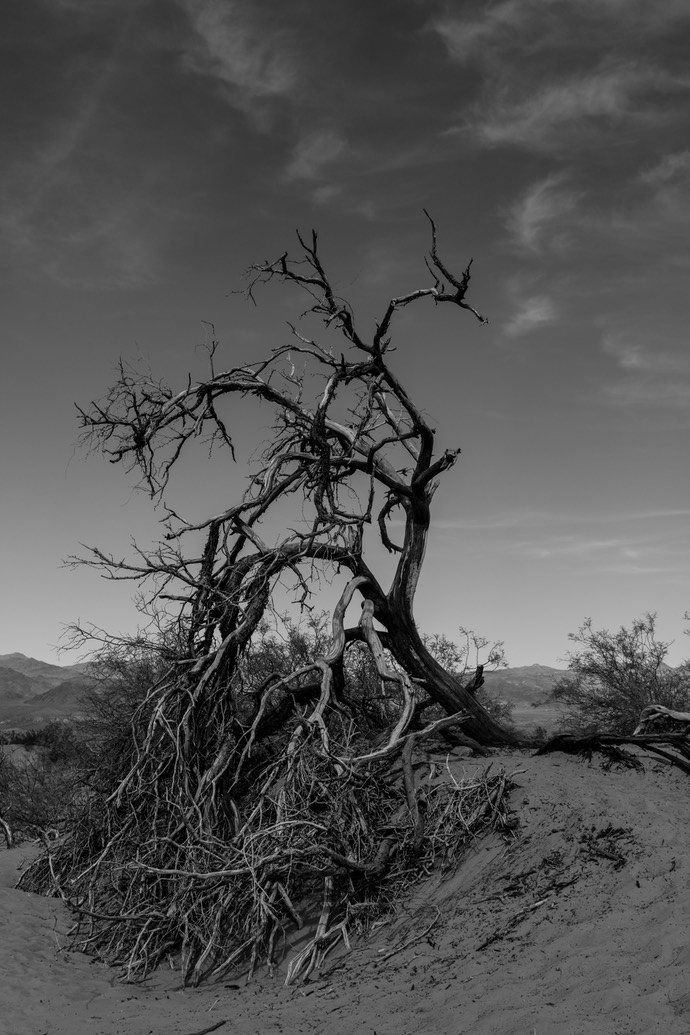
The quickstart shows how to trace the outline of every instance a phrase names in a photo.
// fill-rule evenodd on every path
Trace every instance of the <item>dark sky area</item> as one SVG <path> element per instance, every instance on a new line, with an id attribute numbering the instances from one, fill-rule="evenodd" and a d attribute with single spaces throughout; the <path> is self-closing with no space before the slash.
<path id="1" fill-rule="evenodd" d="M 367 328 L 392 296 L 428 285 L 426 207 L 437 221 L 441 257 L 458 271 L 474 258 L 470 300 L 491 322 L 482 327 L 467 313 L 425 302 L 399 316 L 397 367 L 437 426 L 439 449 L 461 447 L 463 456 L 437 492 L 434 528 L 418 596 L 417 615 L 421 629 L 453 635 L 460 624 L 505 642 L 511 664 L 558 664 L 583 618 L 613 629 L 648 610 L 658 611 L 661 636 L 674 640 L 673 662 L 690 653 L 683 634 L 690 563 L 689 433 L 690 429 L 690 5 L 684 0 L 505 0 L 493 3 L 408 0 L 8 0 L 0 43 L 0 342 L 0 505 L 3 596 L 0 654 L 16 650 L 53 661 L 63 625 L 78 618 L 121 633 L 136 628 L 130 587 L 61 566 L 85 542 L 125 555 L 132 535 L 145 544 L 156 536 L 158 518 L 121 469 L 75 449 L 78 431 L 75 407 L 105 394 L 120 358 L 150 366 L 174 385 L 201 374 L 210 321 L 222 342 L 216 365 L 234 367 L 284 342 L 301 300 L 283 291 L 263 291 L 255 308 L 238 293 L 243 268 L 293 247 L 295 229 L 319 228 L 323 261 Z M 239 467 L 209 480 L 197 469 L 184 470 L 175 500 L 199 512 L 241 490 L 243 467 L 261 433 L 250 414 L 238 433 Z"/>

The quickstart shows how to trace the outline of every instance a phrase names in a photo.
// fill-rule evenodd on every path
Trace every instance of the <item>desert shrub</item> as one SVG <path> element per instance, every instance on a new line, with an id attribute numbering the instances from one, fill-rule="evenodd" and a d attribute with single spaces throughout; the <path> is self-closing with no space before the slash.
<path id="1" fill-rule="evenodd" d="M 12 733 L 9 741 L 26 747 L 30 753 L 23 759 L 0 758 L 0 812 L 15 831 L 54 828 L 59 829 L 73 821 L 78 810 L 97 828 L 101 804 L 131 769 L 148 722 L 147 694 L 174 659 L 174 650 L 143 639 L 125 651 L 111 645 L 93 657 L 90 672 L 92 684 L 82 698 L 83 719 L 76 723 L 53 721 L 42 728 Z M 272 676 L 283 676 L 308 664 L 327 650 L 332 632 L 327 614 L 318 614 L 299 622 L 284 615 L 273 623 L 263 623 L 244 656 L 237 678 L 245 684 L 249 698 L 257 686 Z M 398 705 L 382 691 L 371 653 L 356 642 L 347 650 L 344 701 L 354 706 L 370 737 L 389 723 L 388 711 Z M 503 662 L 500 644 L 488 648 L 488 642 L 461 629 L 465 642 L 460 646 L 444 636 L 426 636 L 427 646 L 442 665 L 465 682 L 478 663 L 481 650 L 492 667 Z M 510 706 L 482 688 L 476 694 L 491 715 L 500 720 L 510 720 Z M 425 723 L 442 714 L 437 705 L 423 714 Z"/>
<path id="2" fill-rule="evenodd" d="M 59 830 L 69 826 L 77 808 L 81 784 L 78 766 L 71 760 L 51 760 L 49 752 L 38 749 L 20 758 L 4 757 L 0 769 L 0 813 L 16 835 L 38 831 Z"/>
<path id="3" fill-rule="evenodd" d="M 83 718 L 80 724 L 82 747 L 81 769 L 83 781 L 93 797 L 105 798 L 131 768 L 150 716 L 147 695 L 164 674 L 174 659 L 171 650 L 157 641 L 142 639 L 125 647 L 114 642 L 93 655 L 90 670 L 91 686 L 84 693 L 81 702 Z"/>
<path id="4" fill-rule="evenodd" d="M 677 668 L 669 667 L 666 662 L 670 645 L 657 639 L 655 627 L 656 614 L 648 613 L 633 622 L 630 628 L 622 627 L 615 633 L 605 630 L 594 630 L 591 619 L 586 619 L 578 631 L 568 637 L 578 648 L 567 655 L 570 675 L 560 678 L 553 687 L 550 698 L 567 704 L 568 710 L 560 723 L 563 729 L 580 734 L 606 731 L 622 735 L 632 733 L 638 722 L 640 713 L 648 704 L 655 703 L 674 709 L 687 710 L 690 706 L 690 667 L 687 662 Z"/>
<path id="5" fill-rule="evenodd" d="M 27 753 L 0 757 L 0 813 L 16 835 L 48 829 L 63 831 L 87 813 L 95 820 L 100 802 L 109 794 L 113 786 L 130 769 L 136 749 L 133 731 L 136 714 L 160 669 L 160 652 L 152 647 L 123 653 L 111 648 L 95 658 L 90 673 L 93 685 L 84 693 L 82 704 L 85 717 L 77 722 L 52 721 L 42 728 L 10 732 L 9 743 L 25 748 Z"/>
<path id="6" fill-rule="evenodd" d="M 265 621 L 260 625 L 242 660 L 239 671 L 239 677 L 249 694 L 253 695 L 257 687 L 272 675 L 285 676 L 321 657 L 329 650 L 332 634 L 330 615 L 322 611 L 297 620 L 288 615 L 277 616 L 272 623 Z M 388 726 L 391 701 L 381 683 L 371 654 L 364 644 L 355 642 L 348 646 L 345 656 L 340 695 L 344 703 L 353 707 L 369 734 Z M 385 651 L 388 666 L 397 670 L 396 661 Z"/>
<path id="7" fill-rule="evenodd" d="M 241 670 L 248 688 L 256 687 L 271 674 L 285 675 L 323 655 L 330 645 L 331 631 L 329 615 L 324 612 L 310 615 L 303 621 L 296 621 L 285 614 L 270 626 L 268 622 L 262 623 L 243 661 Z M 353 705 L 358 714 L 368 725 L 368 735 L 387 727 L 390 720 L 389 710 L 397 705 L 382 689 L 373 659 L 363 643 L 352 643 L 346 651 L 344 681 L 346 688 L 344 701 Z M 470 630 L 460 628 L 460 644 L 441 634 L 423 635 L 425 645 L 435 659 L 464 685 L 473 675 L 478 665 L 493 669 L 506 665 L 502 642 L 492 643 Z M 474 695 L 495 720 L 510 723 L 512 710 L 509 704 L 482 686 Z M 440 706 L 434 705 L 424 711 L 425 722 L 445 714 Z M 386 652 L 387 663 L 393 670 L 397 668 L 395 660 Z"/>
<path id="8" fill-rule="evenodd" d="M 33 744 L 42 751 L 47 761 L 53 763 L 76 763 L 84 756 L 84 743 L 77 723 L 54 720 L 37 730 Z"/>
<path id="9" fill-rule="evenodd" d="M 18 730 L 8 731 L 8 744 L 21 745 L 28 748 L 36 745 L 38 741 L 39 733 L 38 729 L 33 728 L 28 730 Z"/>
<path id="10" fill-rule="evenodd" d="M 512 716 L 512 705 L 487 688 L 483 687 L 475 694 L 476 698 L 486 710 L 493 719 L 510 725 L 513 721 Z"/>
<path id="11" fill-rule="evenodd" d="M 466 684 L 480 664 L 485 669 L 493 670 L 507 666 L 503 642 L 499 641 L 493 643 L 471 630 L 459 627 L 460 644 L 441 634 L 429 634 L 424 636 L 424 642 L 430 652 L 439 663 L 462 683 Z M 495 720 L 507 724 L 512 724 L 512 706 L 483 685 L 475 693 L 475 697 Z"/>
<path id="12" fill-rule="evenodd" d="M 311 614 L 298 621 L 286 614 L 274 616 L 273 622 L 265 619 L 260 623 L 241 660 L 239 678 L 244 686 L 249 688 L 257 686 L 273 674 L 284 676 L 308 664 L 316 657 L 323 655 L 330 645 L 331 633 L 329 617 L 325 612 Z"/>
<path id="13" fill-rule="evenodd" d="M 84 756 L 84 749 L 77 724 L 54 721 L 41 728 L 11 735 L 11 744 L 25 751 L 3 752 L 0 756 L 0 813 L 16 835 L 50 829 L 61 829 L 72 821 L 82 790 L 81 768 Z"/>

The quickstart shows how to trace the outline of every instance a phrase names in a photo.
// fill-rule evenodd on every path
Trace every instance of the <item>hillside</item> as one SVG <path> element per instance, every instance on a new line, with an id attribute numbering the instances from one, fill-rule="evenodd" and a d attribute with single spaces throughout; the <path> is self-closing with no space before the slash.
<path id="1" fill-rule="evenodd" d="M 5 655 L 0 655 L 0 669 L 9 669 L 30 678 L 36 688 L 35 693 L 41 693 L 64 681 L 68 678 L 82 676 L 88 669 L 88 663 L 64 666 L 54 665 L 16 652 Z"/>
<path id="2" fill-rule="evenodd" d="M 485 672 L 486 685 L 493 691 L 509 700 L 517 701 L 527 704 L 541 703 L 558 679 L 568 674 L 568 669 L 558 669 L 537 664 L 527 666 L 511 667 L 490 672 Z"/>
<path id="3" fill-rule="evenodd" d="M 16 653 L 0 656 L 0 729 L 28 729 L 37 727 L 55 719 L 67 719 L 79 714 L 81 696 L 91 683 L 88 674 L 89 665 L 56 666 Z"/>
<path id="4" fill-rule="evenodd" d="M 0 701 L 0 729 L 19 729 L 24 730 L 39 727 L 55 720 L 67 720 L 79 716 L 83 709 L 82 697 L 92 684 L 87 677 L 68 679 L 47 691 L 21 703 L 13 703 L 6 706 Z"/>
<path id="5" fill-rule="evenodd" d="M 0 730 L 13 728 L 22 729 L 34 728 L 54 719 L 67 719 L 79 714 L 81 695 L 89 687 L 88 665 L 57 666 L 17 653 L 0 656 Z M 566 671 L 535 664 L 485 673 L 486 688 L 511 704 L 515 723 L 521 727 L 533 727 L 540 725 L 552 730 L 563 710 L 558 703 L 542 704 L 552 686 Z"/>
<path id="6" fill-rule="evenodd" d="M 540 725 L 551 731 L 565 710 L 559 702 L 544 703 L 556 681 L 563 676 L 568 674 L 567 670 L 557 669 L 537 664 L 532 665 L 509 668 L 485 673 L 485 685 L 490 692 L 507 701 L 513 709 L 513 718 L 517 726 L 525 728 Z"/>
<path id="7" fill-rule="evenodd" d="M 0 704 L 22 702 L 28 700 L 36 695 L 36 687 L 33 680 L 19 672 L 8 668 L 0 668 Z"/>

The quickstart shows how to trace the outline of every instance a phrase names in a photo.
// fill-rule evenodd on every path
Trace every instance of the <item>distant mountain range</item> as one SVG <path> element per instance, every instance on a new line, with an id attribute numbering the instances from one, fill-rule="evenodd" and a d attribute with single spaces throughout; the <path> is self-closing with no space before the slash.
<path id="1" fill-rule="evenodd" d="M 512 717 L 517 727 L 529 727 L 542 726 L 551 732 L 566 709 L 560 702 L 547 701 L 548 694 L 558 679 L 569 674 L 568 669 L 558 669 L 538 664 L 503 669 L 485 673 L 485 686 L 490 692 L 507 701 L 512 707 Z"/>
<path id="2" fill-rule="evenodd" d="M 558 669 L 537 664 L 526 666 L 514 667 L 485 672 L 485 684 L 488 689 L 509 701 L 532 705 L 540 703 L 546 697 L 557 680 L 569 674 L 568 669 Z"/>
<path id="3" fill-rule="evenodd" d="M 17 653 L 0 655 L 0 730 L 36 728 L 56 719 L 68 719 L 79 715 L 81 698 L 91 685 L 88 664 L 57 666 Z M 568 672 L 563 670 L 537 664 L 484 673 L 487 690 L 512 704 L 515 722 L 521 726 L 543 725 L 552 728 L 563 708 L 557 703 L 543 703 L 556 680 Z"/>
<path id="4" fill-rule="evenodd" d="M 37 727 L 55 719 L 71 718 L 79 713 L 81 696 L 92 684 L 88 674 L 89 664 L 62 666 L 52 665 L 19 653 L 0 655 L 0 729 L 27 729 Z"/>

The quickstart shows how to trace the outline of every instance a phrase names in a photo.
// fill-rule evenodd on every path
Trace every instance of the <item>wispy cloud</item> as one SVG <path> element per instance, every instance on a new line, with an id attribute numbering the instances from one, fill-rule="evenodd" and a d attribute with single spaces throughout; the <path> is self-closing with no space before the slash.
<path id="1" fill-rule="evenodd" d="M 583 138 L 601 137 L 615 123 L 642 124 L 651 127 L 663 114 L 650 97 L 683 89 L 687 84 L 662 70 L 630 63 L 610 67 L 605 64 L 595 70 L 563 80 L 525 89 L 522 97 L 516 97 L 514 83 L 510 88 L 500 84 L 476 107 L 471 120 L 473 130 L 482 142 L 489 145 L 509 144 L 547 153 L 580 145 Z"/>
<path id="2" fill-rule="evenodd" d="M 324 168 L 331 165 L 336 159 L 344 154 L 346 150 L 346 144 L 343 138 L 333 130 L 327 130 L 307 135 L 296 144 L 291 159 L 286 168 L 285 175 L 287 179 L 315 179 L 322 175 Z"/>
<path id="3" fill-rule="evenodd" d="M 516 242 L 524 249 L 536 252 L 547 246 L 559 249 L 566 247 L 569 236 L 564 226 L 565 217 L 571 217 L 582 195 L 566 187 L 567 178 L 565 174 L 552 174 L 544 179 L 531 185 L 510 208 L 506 221 L 508 228 Z"/>
<path id="4" fill-rule="evenodd" d="M 524 299 L 520 304 L 518 310 L 504 326 L 503 331 L 508 337 L 517 337 L 525 335 L 544 325 L 555 321 L 558 317 L 558 311 L 552 300 L 547 296 L 535 296 Z"/>
<path id="5" fill-rule="evenodd" d="M 639 176 L 639 182 L 648 188 L 651 193 L 648 219 L 657 221 L 661 220 L 676 228 L 690 220 L 690 149 L 668 153 L 651 168 L 643 169 Z"/>
<path id="6" fill-rule="evenodd" d="M 605 400 L 621 406 L 643 406 L 686 409 L 690 403 L 690 358 L 687 354 L 684 340 L 678 343 L 675 351 L 654 348 L 651 344 L 640 342 L 623 333 L 610 332 L 604 336 L 602 344 L 604 353 L 614 360 L 621 372 L 621 378 L 604 385 L 601 392 Z"/>
<path id="7" fill-rule="evenodd" d="M 680 0 L 671 0 L 666 4 L 653 4 L 640 0 L 504 0 L 484 5 L 480 13 L 472 17 L 443 16 L 430 21 L 454 63 L 477 66 L 482 72 L 481 96 L 466 108 L 456 130 L 464 133 L 469 130 L 484 146 L 509 145 L 554 155 L 564 149 L 575 151 L 589 140 L 598 141 L 613 128 L 653 127 L 657 121 L 684 118 L 682 107 L 674 103 L 674 94 L 688 91 L 689 79 L 683 62 L 655 61 L 655 42 L 678 30 L 679 20 L 690 21 L 690 9 Z"/>
<path id="8" fill-rule="evenodd" d="M 644 36 L 659 35 L 672 31 L 679 21 L 689 21 L 690 15 L 685 0 L 667 0 L 662 4 L 652 4 L 647 0 L 548 0 L 501 0 L 497 3 L 485 4 L 480 14 L 474 17 L 443 16 L 432 19 L 432 27 L 443 40 L 452 58 L 461 63 L 493 63 L 498 55 L 510 52 L 532 53 L 556 47 L 563 53 L 576 48 L 582 51 L 602 52 L 610 48 L 612 38 L 620 46 Z"/>
<path id="9" fill-rule="evenodd" d="M 617 510 L 593 512 L 563 512 L 540 509 L 521 508 L 497 513 L 486 513 L 474 518 L 458 518 L 433 521 L 433 529 L 438 530 L 484 531 L 489 533 L 534 528 L 562 528 L 574 524 L 579 526 L 618 525 L 652 522 L 656 524 L 681 519 L 685 528 L 690 512 L 690 508 L 664 508 L 640 510 Z M 589 540 L 597 542 L 609 541 L 610 537 L 600 536 L 596 538 L 589 536 Z M 626 543 L 632 541 L 629 537 L 624 537 Z"/>
<path id="10" fill-rule="evenodd" d="M 312 195 L 312 199 L 315 205 L 320 206 L 324 206 L 329 204 L 343 194 L 343 188 L 341 184 L 327 184 L 322 186 L 315 188 Z"/>
<path id="11" fill-rule="evenodd" d="M 642 171 L 639 178 L 642 182 L 656 186 L 678 181 L 687 182 L 690 177 L 690 150 L 685 150 L 667 154 L 656 164 L 652 167 Z"/>
<path id="12" fill-rule="evenodd" d="M 442 39 L 451 58 L 458 63 L 479 65 L 497 71 L 499 65 L 519 54 L 532 58 L 555 48 L 563 55 L 576 45 L 584 53 L 592 49 L 591 34 L 581 31 L 590 25 L 594 11 L 605 22 L 609 16 L 605 0 L 598 4 L 595 0 L 549 0 L 548 4 L 540 0 L 501 0 L 497 3 L 485 4 L 479 16 L 466 18 L 446 15 L 432 20 L 432 26 Z M 622 0 L 629 4 L 636 0 Z"/>
<path id="13" fill-rule="evenodd" d="M 623 537 L 594 538 L 573 534 L 563 534 L 543 537 L 537 542 L 529 540 L 515 541 L 508 546 L 509 551 L 537 560 L 544 560 L 558 558 L 574 558 L 578 559 L 589 558 L 614 551 L 624 553 L 630 550 L 634 541 Z"/>
<path id="14" fill-rule="evenodd" d="M 475 62 L 485 60 L 485 48 L 496 44 L 513 32 L 524 25 L 528 18 L 530 5 L 518 0 L 506 0 L 506 2 L 495 4 L 487 7 L 479 18 L 467 19 L 446 16 L 432 20 L 432 26 L 443 40 L 451 57 L 460 62 Z"/>
<path id="15" fill-rule="evenodd" d="M 583 574 L 594 569 L 597 573 L 608 572 L 623 575 L 642 575 L 677 576 L 678 572 L 690 570 L 690 550 L 686 535 L 676 533 L 670 535 L 652 532 L 647 535 L 599 537 L 571 532 L 507 541 L 503 545 L 503 552 L 531 561 L 557 565 L 572 575 Z"/>
<path id="16" fill-rule="evenodd" d="M 124 70 L 123 53 L 131 23 L 131 4 L 100 3 L 83 14 L 91 20 L 100 12 L 113 15 L 104 47 L 79 64 L 78 73 L 60 84 L 51 100 L 51 114 L 28 125 L 20 146 L 9 151 L 0 180 L 0 222 L 5 248 L 11 253 L 13 263 L 30 271 L 32 277 L 45 277 L 62 285 L 100 288 L 139 287 L 154 281 L 156 248 L 146 231 L 151 206 L 145 190 L 151 173 L 124 175 L 122 158 L 104 116 L 112 88 Z M 82 21 L 82 6 L 76 2 L 60 4 L 61 17 Z"/>
<path id="17" fill-rule="evenodd" d="M 610 333 L 605 335 L 602 344 L 605 353 L 615 359 L 621 368 L 627 371 L 655 374 L 672 374 L 690 377 L 690 358 L 685 351 L 676 354 L 662 351 L 654 351 L 649 345 L 631 341 L 623 333 Z"/>
<path id="18" fill-rule="evenodd" d="M 629 407 L 644 406 L 666 409 L 671 408 L 686 410 L 690 405 L 690 381 L 680 382 L 667 380 L 647 381 L 636 379 L 630 379 L 605 386 L 602 391 L 605 398 L 616 404 Z M 690 417 L 684 422 L 683 427 L 690 426 Z"/>
<path id="19" fill-rule="evenodd" d="M 16 262 L 30 269 L 32 276 L 47 278 L 63 286 L 105 290 L 141 288 L 155 282 L 158 263 L 158 235 L 150 233 L 152 206 L 145 192 L 128 197 L 110 187 L 106 193 L 101 189 L 98 206 L 76 207 L 70 191 L 58 184 L 47 200 L 51 208 L 57 197 L 63 199 L 60 218 L 48 219 L 43 207 L 28 209 L 20 203 L 4 206 L 0 214 L 0 223 L 5 239 L 12 247 Z"/>
<path id="20" fill-rule="evenodd" d="M 262 102 L 290 94 L 297 82 L 297 71 L 285 31 L 272 29 L 265 19 L 259 16 L 257 6 L 238 0 L 175 0 L 187 13 L 196 35 L 191 41 L 185 59 L 188 67 L 197 73 L 213 77 L 223 86 L 225 95 L 229 102 L 244 111 L 261 117 Z"/>

